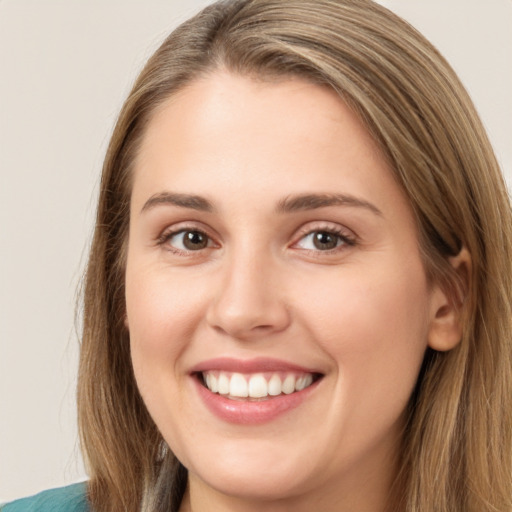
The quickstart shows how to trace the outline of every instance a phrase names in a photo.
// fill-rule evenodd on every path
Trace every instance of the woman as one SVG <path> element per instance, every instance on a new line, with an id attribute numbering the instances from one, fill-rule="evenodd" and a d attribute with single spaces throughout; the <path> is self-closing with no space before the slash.
<path id="1" fill-rule="evenodd" d="M 82 446 L 89 469 L 88 500 L 94 511 L 152 510 L 503 511 L 511 510 L 511 211 L 505 185 L 484 131 L 470 101 L 449 65 L 415 30 L 383 8 L 368 1 L 246 0 L 215 3 L 172 33 L 143 69 L 120 115 L 105 159 L 96 227 L 85 284 L 83 337 L 78 398 Z M 76 508 L 87 506 L 82 490 L 74 488 Z"/>

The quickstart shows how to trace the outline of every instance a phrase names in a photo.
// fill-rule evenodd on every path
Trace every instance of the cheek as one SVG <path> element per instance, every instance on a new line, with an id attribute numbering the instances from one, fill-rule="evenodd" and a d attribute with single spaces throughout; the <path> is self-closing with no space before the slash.
<path id="1" fill-rule="evenodd" d="M 196 327 L 200 321 L 202 306 L 199 301 L 199 295 L 196 290 L 154 269 L 133 271 L 128 265 L 126 277 L 126 298 L 127 320 L 130 336 L 130 344 L 134 369 L 138 384 L 142 393 L 150 386 L 158 386 L 158 375 L 169 377 L 169 369 L 173 369 L 175 373 L 179 371 L 180 356 L 186 348 L 186 340 L 190 340 Z"/>
<path id="2" fill-rule="evenodd" d="M 344 404 L 353 404 L 354 409 L 364 410 L 358 407 L 362 403 L 372 404 L 367 410 L 374 414 L 387 407 L 394 401 L 394 409 L 385 413 L 394 416 L 405 407 L 416 381 L 427 344 L 429 303 L 429 295 L 422 268 L 415 265 L 404 265 L 394 271 L 392 266 L 385 271 L 360 273 L 350 272 L 330 282 L 344 283 L 328 290 L 310 289 L 311 295 L 307 302 L 309 309 L 310 327 L 316 340 L 333 360 L 342 384 Z"/>
<path id="3" fill-rule="evenodd" d="M 397 269 L 391 266 L 385 270 L 378 267 L 367 266 L 363 271 L 341 268 L 337 275 L 329 274 L 319 279 L 318 275 L 308 281 L 308 286 L 302 287 L 302 305 L 305 313 L 324 334 L 319 339 L 325 336 L 332 340 L 354 339 L 355 348 L 365 350 L 379 345 L 378 340 L 394 339 L 398 342 L 405 337 L 414 342 L 420 332 L 425 334 L 428 322 L 429 304 L 429 296 L 427 284 L 420 265 L 409 264 Z M 294 295 L 300 295 L 298 289 Z"/>
<path id="4" fill-rule="evenodd" d="M 126 280 L 126 301 L 132 363 L 137 386 L 144 402 L 152 418 L 175 448 L 179 448 L 182 439 L 186 439 L 186 435 L 179 429 L 180 421 L 177 412 L 186 410 L 187 404 L 183 401 L 185 381 L 182 377 L 185 373 L 182 357 L 187 348 L 195 327 L 201 307 L 198 303 L 198 294 L 188 286 L 165 277 L 165 273 L 138 269 L 133 273 L 128 266 Z"/>

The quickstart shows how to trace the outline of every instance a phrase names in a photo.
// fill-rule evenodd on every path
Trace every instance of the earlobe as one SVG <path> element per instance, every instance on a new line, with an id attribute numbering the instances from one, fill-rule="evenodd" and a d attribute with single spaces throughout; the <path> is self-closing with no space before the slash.
<path id="1" fill-rule="evenodd" d="M 471 265 L 471 257 L 466 248 L 463 248 L 458 255 L 449 259 L 450 263 L 458 276 L 460 285 L 455 287 L 452 293 L 449 293 L 437 285 L 432 292 L 432 313 L 430 323 L 428 338 L 428 343 L 429 347 L 437 351 L 447 351 L 452 349 L 461 341 L 463 330 L 463 323 L 462 314 L 465 300 L 470 287 Z"/>

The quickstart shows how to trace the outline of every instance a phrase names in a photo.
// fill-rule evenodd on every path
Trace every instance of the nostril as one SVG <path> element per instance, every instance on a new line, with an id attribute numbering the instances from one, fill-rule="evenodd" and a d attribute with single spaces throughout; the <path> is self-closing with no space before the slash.
<path id="1" fill-rule="evenodd" d="M 266 325 L 259 325 L 252 328 L 252 330 L 257 331 L 267 331 L 272 329 L 273 327 L 272 325 L 268 324 Z"/>

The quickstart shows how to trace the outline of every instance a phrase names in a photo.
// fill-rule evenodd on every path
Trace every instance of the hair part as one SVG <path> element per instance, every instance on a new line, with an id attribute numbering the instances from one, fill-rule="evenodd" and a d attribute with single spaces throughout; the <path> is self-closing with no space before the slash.
<path id="1" fill-rule="evenodd" d="M 89 496 L 96 512 L 116 512 L 136 508 L 146 511 L 178 510 L 186 483 L 186 471 L 166 445 L 140 397 L 133 374 L 125 316 L 124 278 L 133 167 L 144 133 L 156 109 L 188 84 L 221 68 L 262 81 L 297 77 L 333 88 L 348 105 L 356 111 L 390 163 L 396 179 L 408 197 L 417 221 L 420 247 L 428 277 L 442 286 L 463 314 L 464 332 L 460 344 L 448 353 L 428 349 L 415 392 L 411 398 L 399 474 L 396 480 L 394 511 L 484 512 L 512 510 L 512 362 L 512 218 L 509 198 L 495 156 L 472 102 L 450 66 L 430 43 L 406 22 L 369 0 L 228 0 L 213 4 L 175 30 L 148 61 L 123 106 L 105 158 L 95 230 L 84 286 L 84 319 L 78 387 L 79 424 L 82 447 L 90 475 Z M 465 247 L 473 259 L 471 271 L 465 282 L 448 261 Z"/>

